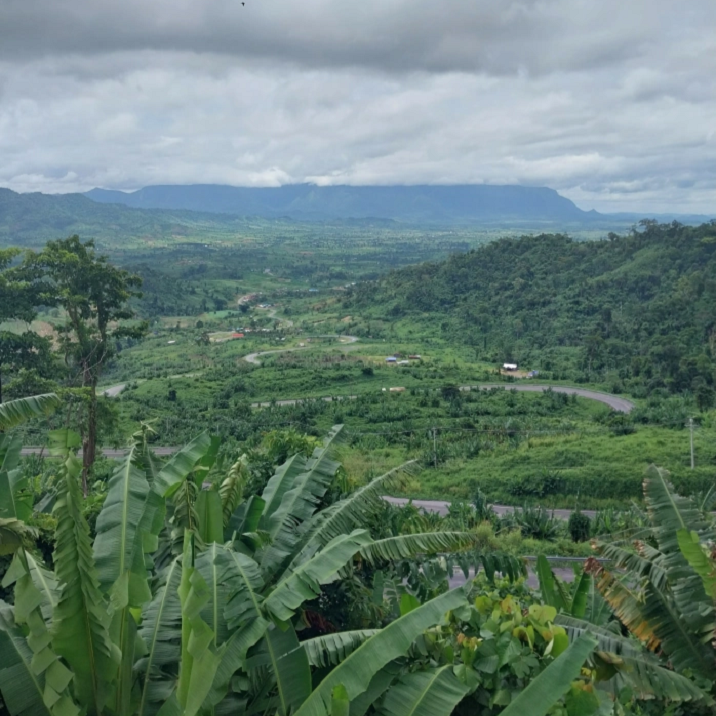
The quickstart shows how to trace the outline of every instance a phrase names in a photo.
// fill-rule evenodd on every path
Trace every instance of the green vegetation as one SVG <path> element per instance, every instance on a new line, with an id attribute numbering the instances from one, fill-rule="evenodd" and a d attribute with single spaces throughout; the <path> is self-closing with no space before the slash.
<path id="1" fill-rule="evenodd" d="M 376 282 L 365 282 L 383 269 L 452 249 L 449 244 L 431 244 L 436 235 L 405 232 L 402 244 L 386 229 L 355 228 L 347 245 L 336 242 L 335 227 L 295 226 L 283 236 L 269 235 L 231 247 L 217 243 L 113 251 L 112 258 L 144 277 L 142 298 L 131 299 L 132 308 L 150 324 L 147 336 L 113 338 L 98 394 L 113 386 L 112 399 L 98 398 L 98 440 L 106 446 L 122 446 L 140 421 L 151 421 L 156 445 L 184 444 L 201 428 L 223 436 L 232 449 L 255 449 L 267 431 L 292 429 L 318 437 L 336 423 L 345 423 L 348 439 L 341 456 L 355 481 L 362 482 L 407 460 L 418 459 L 425 471 L 395 491 L 409 497 L 468 501 L 478 487 L 494 502 L 571 508 L 622 507 L 640 496 L 641 475 L 652 461 L 670 470 L 676 487 L 688 495 L 706 492 L 714 479 L 713 412 L 709 412 L 714 373 L 708 305 L 713 296 L 712 228 L 645 225 L 631 236 L 580 244 L 559 235 L 499 241 L 441 264 L 399 270 Z M 41 353 L 13 351 L 22 336 L 40 336 L 57 349 L 66 311 L 33 301 L 38 317 L 32 324 L 5 321 L 4 345 L 21 371 L 3 386 L 10 398 L 74 384 L 62 363 L 44 360 L 44 373 L 30 367 Z M 498 367 L 507 356 L 539 371 L 536 381 L 557 386 L 567 384 L 636 396 L 636 407 L 629 416 L 617 414 L 597 402 L 551 393 L 542 395 L 499 390 L 467 391 L 458 388 L 481 383 L 520 387 L 527 379 L 502 374 Z M 588 361 L 585 344 L 592 331 L 601 331 L 604 352 Z M 690 469 L 689 434 L 684 425 L 695 416 L 695 470 Z M 33 424 L 23 429 L 27 443 L 42 444 L 42 426 Z M 466 306 L 481 306 L 480 321 L 466 324 Z M 22 267 L 9 255 L 2 275 L 10 277 Z M 384 358 L 395 353 L 408 365 L 388 365 Z M 510 337 L 517 352 L 501 353 L 499 347 Z M 247 354 L 275 350 L 248 363 Z M 523 330 L 513 332 L 512 318 L 522 320 Z M 533 279 L 516 276 L 528 265 Z M 659 345 L 673 347 L 669 362 Z M 81 431 L 80 414 L 70 417 Z M 445 233 L 445 242 L 460 239 Z"/>
<path id="2" fill-rule="evenodd" d="M 326 716 L 334 713 L 464 715 L 564 714 L 571 716 L 678 713 L 707 714 L 712 706 L 713 648 L 700 637 L 713 634 L 713 562 L 705 547 L 713 539 L 711 521 L 692 502 L 674 495 L 662 472 L 653 467 L 646 485 L 650 548 L 630 551 L 611 541 L 599 547 L 622 567 L 639 575 L 643 597 L 592 559 L 571 586 L 561 583 L 542 556 L 538 561 L 540 593 L 525 586 L 519 561 L 483 545 L 484 524 L 456 530 L 444 527 L 476 519 L 486 505 L 478 494 L 475 511 L 455 511 L 443 521 L 387 507 L 380 496 L 410 465 L 391 471 L 355 489 L 334 457 L 343 430 L 337 425 L 309 457 L 294 449 L 310 450 L 315 443 L 296 433 L 268 440 L 269 455 L 289 454 L 259 489 L 250 454 L 222 460 L 218 440 L 202 433 L 165 463 L 149 450 L 150 430 L 144 425 L 105 485 L 98 482 L 97 518 L 89 522 L 80 487 L 79 436 L 64 428 L 50 434 L 54 460 L 51 482 L 39 488 L 18 471 L 20 437 L 7 435 L 0 440 L 0 549 L 5 599 L 0 601 L 0 712 L 10 714 L 138 716 L 169 713 L 181 716 L 266 713 Z M 0 429 L 58 407 L 57 396 L 42 396 L 0 405 Z M 552 529 L 541 513 L 517 516 L 522 531 L 538 527 L 547 538 Z M 458 564 L 466 575 L 482 566 L 481 575 L 450 591 L 448 578 Z M 51 554 L 39 551 L 40 532 L 54 528 Z M 631 639 L 619 631 L 620 623 L 636 635 Z"/>
<path id="3" fill-rule="evenodd" d="M 378 284 L 357 284 L 342 301 L 344 312 L 391 320 L 412 332 L 420 320 L 422 335 L 431 332 L 449 341 L 473 346 L 477 356 L 492 362 L 516 361 L 527 369 L 539 369 L 543 377 L 604 384 L 608 389 L 641 397 L 660 390 L 692 393 L 703 410 L 714 404 L 714 331 L 712 306 L 716 304 L 716 222 L 696 227 L 642 221 L 639 229 L 623 237 L 610 234 L 608 241 L 578 242 L 559 234 L 498 241 L 441 263 L 416 266 L 387 274 Z"/>

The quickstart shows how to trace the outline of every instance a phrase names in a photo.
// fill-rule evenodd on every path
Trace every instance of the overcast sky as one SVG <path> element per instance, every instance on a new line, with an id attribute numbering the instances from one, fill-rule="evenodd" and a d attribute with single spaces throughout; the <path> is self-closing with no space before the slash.
<path id="1" fill-rule="evenodd" d="M 70 192 L 96 187 L 134 189 L 150 184 L 218 183 L 261 186 L 308 181 L 324 184 L 513 183 L 551 186 L 583 208 L 606 211 L 697 212 L 716 215 L 716 0 L 269 0 L 151 0 L 0 0 L 0 185 L 20 191 Z"/>

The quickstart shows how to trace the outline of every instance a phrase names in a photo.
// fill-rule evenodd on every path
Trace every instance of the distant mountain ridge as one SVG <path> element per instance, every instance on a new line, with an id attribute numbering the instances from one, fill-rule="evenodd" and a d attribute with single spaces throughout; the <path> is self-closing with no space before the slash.
<path id="1" fill-rule="evenodd" d="M 272 188 L 236 187 L 221 185 L 165 185 L 149 186 L 130 193 L 95 188 L 84 195 L 96 202 L 122 204 L 133 208 L 195 211 L 270 218 L 285 217 L 301 220 L 358 219 L 377 218 L 409 223 L 480 224 L 539 221 L 562 222 L 588 222 L 602 217 L 598 212 L 581 210 L 571 201 L 550 188 L 507 185 L 325 186 L 308 184 L 295 184 Z"/>

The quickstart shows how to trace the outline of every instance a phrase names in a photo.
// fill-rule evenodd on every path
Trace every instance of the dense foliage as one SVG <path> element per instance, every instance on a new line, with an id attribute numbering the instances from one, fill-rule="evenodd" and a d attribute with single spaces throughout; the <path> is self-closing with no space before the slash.
<path id="1" fill-rule="evenodd" d="M 359 284 L 345 301 L 346 310 L 369 309 L 396 319 L 418 317 L 449 339 L 469 343 L 492 361 L 515 361 L 557 376 L 592 380 L 609 369 L 615 369 L 628 392 L 644 395 L 662 387 L 672 392 L 692 391 L 707 408 L 713 401 L 715 330 L 713 311 L 716 300 L 716 223 L 695 227 L 642 221 L 638 230 L 602 241 L 578 242 L 560 234 L 499 240 L 462 255 L 455 255 L 443 262 L 395 270 L 376 284 Z M 571 365 L 560 358 L 565 348 L 579 349 Z"/>

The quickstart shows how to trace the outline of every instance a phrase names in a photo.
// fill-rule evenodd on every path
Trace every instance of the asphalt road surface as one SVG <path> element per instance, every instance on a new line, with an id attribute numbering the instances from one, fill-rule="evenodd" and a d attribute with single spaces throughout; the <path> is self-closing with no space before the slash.
<path id="1" fill-rule="evenodd" d="M 601 402 L 618 412 L 629 413 L 635 405 L 630 401 L 615 395 L 584 389 L 565 386 L 554 386 L 529 384 L 525 385 L 517 384 L 483 384 L 481 385 L 472 385 L 460 386 L 460 390 L 464 391 L 477 390 L 486 390 L 495 388 L 512 389 L 521 392 L 544 392 L 550 390 L 568 395 L 575 394 L 581 397 Z M 292 405 L 300 402 L 306 398 L 300 399 L 289 399 L 273 401 L 257 402 L 250 404 L 254 408 L 268 407 L 273 404 L 280 405 Z M 349 400 L 356 399 L 358 395 L 347 395 L 349 396 L 322 397 L 324 401 L 339 400 Z M 255 356 L 285 351 L 268 351 L 263 353 L 251 354 Z M 291 350 L 302 350 L 300 349 L 287 349 Z M 250 356 L 246 356 L 247 361 Z"/>
<path id="2" fill-rule="evenodd" d="M 411 500 L 407 498 L 385 496 L 382 498 L 394 505 L 403 506 L 410 502 L 417 508 L 425 510 L 427 512 L 433 512 L 444 516 L 448 514 L 449 501 L 429 500 Z M 572 510 L 566 509 L 556 509 L 548 511 L 556 518 L 567 520 L 570 517 Z M 499 505 L 492 505 L 492 509 L 499 515 L 503 515 L 512 512 L 515 508 L 511 506 Z M 583 513 L 593 518 L 597 513 L 592 510 L 582 510 Z"/>
<path id="3" fill-rule="evenodd" d="M 245 356 L 244 359 L 248 362 L 257 365 L 261 365 L 260 357 L 268 355 L 284 353 L 307 349 L 311 346 L 303 346 L 299 347 L 283 349 L 278 349 L 252 353 Z M 355 336 L 349 336 L 332 334 L 330 335 L 319 335 L 318 338 L 328 338 L 345 339 L 340 343 L 347 344 L 356 343 L 359 339 Z M 278 403 L 281 404 L 290 404 L 290 402 L 298 402 L 294 400 L 287 403 Z"/>

